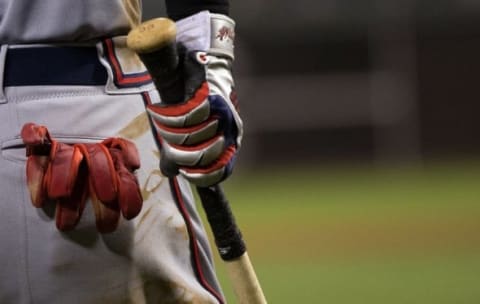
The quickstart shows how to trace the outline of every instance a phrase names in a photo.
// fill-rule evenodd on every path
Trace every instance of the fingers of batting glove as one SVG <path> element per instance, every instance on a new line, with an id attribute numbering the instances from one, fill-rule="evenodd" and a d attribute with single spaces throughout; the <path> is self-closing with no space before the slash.
<path id="1" fill-rule="evenodd" d="M 236 149 L 235 145 L 231 145 L 225 149 L 220 157 L 214 162 L 208 166 L 204 167 L 180 167 L 179 172 L 188 180 L 192 183 L 198 186 L 202 187 L 206 187 L 214 185 L 226 179 L 232 172 L 236 158 Z"/>
<path id="2" fill-rule="evenodd" d="M 90 192 L 95 211 L 97 228 L 100 232 L 105 233 L 115 230 L 118 224 L 120 211 L 126 219 L 130 219 L 136 216 L 140 212 L 143 201 L 137 180 L 133 172 L 140 167 L 140 162 L 138 152 L 134 144 L 126 140 L 118 138 L 108 138 L 101 143 L 81 145 L 88 165 L 89 174 Z"/>
<path id="3" fill-rule="evenodd" d="M 22 128 L 21 135 L 26 145 L 28 158 L 26 166 L 27 184 L 30 193 L 32 204 L 39 208 L 44 206 L 46 202 L 51 201 L 56 202 L 56 214 L 55 212 L 56 225 L 59 230 L 69 230 L 74 228 L 78 222 L 84 208 L 87 195 L 86 186 L 86 177 L 85 166 L 83 166 L 83 156 L 76 148 L 63 143 L 59 143 L 51 138 L 46 127 L 28 123 Z"/>
<path id="4" fill-rule="evenodd" d="M 209 92 L 208 84 L 204 81 L 199 88 L 195 92 L 192 97 L 185 102 L 180 104 L 176 104 L 160 103 L 149 105 L 147 109 L 153 119 L 161 125 L 172 127 L 182 127 L 195 125 L 204 121 L 209 117 L 210 113 L 208 98 Z"/>
<path id="5" fill-rule="evenodd" d="M 172 144 L 183 145 L 194 145 L 211 138 L 215 136 L 217 132 L 218 128 L 218 119 L 212 117 L 206 121 L 199 124 L 191 127 L 179 128 L 174 128 L 155 122 L 156 128 L 157 131 L 164 140 Z"/>
<path id="6" fill-rule="evenodd" d="M 209 140 L 198 145 L 190 146 L 176 145 L 172 145 L 165 142 L 163 146 L 164 152 L 170 160 L 174 162 L 180 166 L 205 166 L 209 165 L 222 154 L 225 146 L 225 141 L 223 136 L 217 136 Z"/>
<path id="7" fill-rule="evenodd" d="M 53 141 L 50 157 L 50 162 L 44 177 L 44 183 L 48 198 L 56 203 L 56 211 L 55 215 L 57 229 L 64 231 L 73 229 L 77 224 L 82 214 L 87 196 L 87 192 L 86 173 L 82 154 L 76 147 Z"/>
<path id="8" fill-rule="evenodd" d="M 112 138 L 104 141 L 103 144 L 108 148 L 113 161 L 117 176 L 117 181 L 118 193 L 117 200 L 123 215 L 127 219 L 132 219 L 139 213 L 142 207 L 143 200 L 137 178 L 132 172 L 140 167 L 140 163 L 138 151 L 132 142 L 119 138 Z"/>
<path id="9" fill-rule="evenodd" d="M 120 216 L 120 212 L 118 204 L 113 204 L 107 205 L 99 200 L 94 192 L 90 192 L 90 196 L 95 215 L 96 222 L 96 226 L 97 230 L 101 233 L 109 233 L 114 231 L 117 227 L 119 222 Z"/>
<path id="10" fill-rule="evenodd" d="M 238 146 L 238 141 L 239 135 L 237 123 L 231 109 L 223 97 L 219 95 L 211 95 L 209 99 L 212 118 L 216 123 L 217 134 L 209 139 L 194 145 L 182 144 L 172 144 L 165 140 L 164 143 L 164 152 L 168 158 L 182 168 L 178 171 L 193 183 L 199 186 L 207 186 L 215 184 L 223 180 L 231 174 Z"/>
<path id="11" fill-rule="evenodd" d="M 197 58 L 200 52 L 184 52 L 179 52 L 180 59 L 182 63 L 182 72 L 185 89 L 184 96 L 180 96 L 179 100 L 185 100 L 185 102 L 179 103 L 174 103 L 168 100 L 162 100 L 162 103 L 151 105 L 147 108 L 154 122 L 158 132 L 167 142 L 174 144 L 180 144 L 193 145 L 212 138 L 217 132 L 217 128 L 218 122 L 215 122 L 211 115 L 209 96 L 210 92 L 210 88 L 206 78 L 206 64 Z M 177 45 L 182 50 L 182 44 Z M 207 54 L 202 53 L 205 59 Z"/>
<path id="12" fill-rule="evenodd" d="M 124 166 L 129 170 L 133 171 L 140 168 L 140 159 L 138 151 L 134 143 L 128 140 L 121 138 L 108 138 L 101 142 L 110 150 L 108 151 L 116 150 L 120 151 L 122 161 Z"/>
<path id="13" fill-rule="evenodd" d="M 90 190 L 91 194 L 94 193 L 97 199 L 105 204 L 115 201 L 117 194 L 117 182 L 114 164 L 107 147 L 100 143 L 93 144 L 78 144 L 77 146 L 82 152 L 88 165 Z"/>
<path id="14" fill-rule="evenodd" d="M 80 165 L 83 160 L 83 155 L 77 148 L 63 143 L 54 142 L 51 149 L 50 156 L 50 162 L 44 177 L 44 181 L 47 191 L 48 197 L 54 199 L 66 198 L 71 196 L 74 188 L 77 181 L 78 173 Z"/>
<path id="15" fill-rule="evenodd" d="M 36 207 L 41 208 L 48 200 L 43 180 L 48 167 L 49 161 L 49 157 L 40 155 L 30 155 L 27 160 L 26 165 L 26 176 L 27 186 L 29 190 L 30 195 L 32 204 Z"/>
<path id="16" fill-rule="evenodd" d="M 57 199 L 55 218 L 56 216 L 56 225 L 58 229 L 64 231 L 73 229 L 78 224 L 84 209 L 88 195 L 88 186 L 87 169 L 84 162 L 82 162 L 78 170 L 76 181 L 71 194 L 70 197 Z"/>
<path id="17" fill-rule="evenodd" d="M 114 231 L 118 225 L 120 214 L 119 208 L 116 200 L 118 193 L 116 173 L 113 161 L 107 147 L 100 143 L 94 144 L 79 144 L 77 145 L 84 155 L 88 169 L 88 174 L 89 192 L 95 214 L 97 230 L 102 233 L 106 233 Z"/>

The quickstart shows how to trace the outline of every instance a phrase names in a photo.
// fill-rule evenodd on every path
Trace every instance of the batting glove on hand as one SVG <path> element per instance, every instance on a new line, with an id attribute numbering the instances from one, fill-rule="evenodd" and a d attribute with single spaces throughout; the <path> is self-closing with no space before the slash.
<path id="1" fill-rule="evenodd" d="M 136 216 L 140 212 L 143 201 L 137 180 L 133 173 L 140 165 L 138 153 L 134 144 L 121 138 L 108 138 L 100 143 L 84 144 L 67 144 L 58 142 L 51 137 L 46 127 L 28 123 L 22 127 L 21 136 L 26 146 L 27 152 L 26 175 L 32 203 L 35 207 L 40 208 L 52 201 L 56 203 L 55 215 L 57 228 L 63 231 L 72 230 L 78 223 L 83 212 L 88 196 L 90 196 L 94 209 L 98 231 L 105 233 L 114 231 L 119 223 L 120 211 L 127 220 Z"/>
<path id="2" fill-rule="evenodd" d="M 203 12 L 188 18 L 181 20 L 177 23 L 178 33 L 177 37 L 181 72 L 185 87 L 184 102 L 173 104 L 167 100 L 161 103 L 150 105 L 148 111 L 154 122 L 157 131 L 163 140 L 162 147 L 166 158 L 175 163 L 180 174 L 195 185 L 203 187 L 209 186 L 219 183 L 231 174 L 237 153 L 241 143 L 243 131 L 243 124 L 238 112 L 238 107 L 231 70 L 233 59 L 234 21 L 225 16 Z M 210 40 L 210 45 L 203 45 L 206 36 Z M 206 29 L 203 33 L 202 27 Z"/>

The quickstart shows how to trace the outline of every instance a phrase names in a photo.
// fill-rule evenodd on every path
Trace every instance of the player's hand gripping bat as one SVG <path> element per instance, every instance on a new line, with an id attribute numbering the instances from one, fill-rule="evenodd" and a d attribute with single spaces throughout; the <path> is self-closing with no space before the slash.
<path id="1" fill-rule="evenodd" d="M 247 253 L 244 241 L 237 226 L 228 202 L 220 186 L 216 185 L 208 187 L 196 187 L 214 236 L 218 251 L 224 261 L 238 301 L 243 304 L 260 304 L 267 303 Z M 174 22 L 166 18 L 157 18 L 143 23 L 129 33 L 127 40 L 128 47 L 137 53 L 150 73 L 163 101 L 178 103 L 183 102 L 178 96 L 184 96 L 184 79 L 178 68 L 179 64 L 176 41 L 176 27 Z M 165 163 L 169 163 L 167 159 L 162 159 L 162 172 L 175 171 L 171 166 L 165 167 Z"/>

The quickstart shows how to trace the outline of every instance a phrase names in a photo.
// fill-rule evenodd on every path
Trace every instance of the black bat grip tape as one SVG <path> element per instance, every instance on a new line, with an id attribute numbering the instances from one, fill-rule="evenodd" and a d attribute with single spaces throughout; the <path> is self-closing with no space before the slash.
<path id="1" fill-rule="evenodd" d="M 226 261 L 231 261 L 243 255 L 246 251 L 246 246 L 239 229 L 236 223 L 228 201 L 225 196 L 222 189 L 219 185 L 208 187 L 197 187 L 197 191 L 199 195 L 214 237 L 217 248 L 222 259 Z"/>
<path id="2" fill-rule="evenodd" d="M 184 101 L 185 92 L 183 75 L 182 70 L 183 66 L 179 59 L 176 43 L 172 42 L 155 51 L 147 53 L 142 53 L 138 54 L 140 58 L 146 67 L 160 95 L 162 102 L 170 104 L 176 104 Z"/>

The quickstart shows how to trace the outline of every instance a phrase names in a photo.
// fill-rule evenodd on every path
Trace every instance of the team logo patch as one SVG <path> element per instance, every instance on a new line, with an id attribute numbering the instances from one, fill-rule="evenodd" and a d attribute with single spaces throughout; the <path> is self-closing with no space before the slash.
<path id="1" fill-rule="evenodd" d="M 229 40 L 233 41 L 235 37 L 235 33 L 233 29 L 233 28 L 225 26 L 224 26 L 220 28 L 215 38 L 221 41 L 227 41 Z"/>

